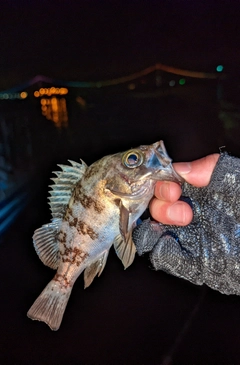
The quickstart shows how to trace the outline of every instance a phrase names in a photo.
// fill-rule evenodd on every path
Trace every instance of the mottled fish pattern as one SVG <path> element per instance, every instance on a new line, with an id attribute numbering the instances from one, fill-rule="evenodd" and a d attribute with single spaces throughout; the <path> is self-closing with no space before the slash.
<path id="1" fill-rule="evenodd" d="M 127 151 L 104 157 L 88 167 L 83 161 L 79 163 L 70 161 L 70 165 L 60 165 L 61 171 L 55 172 L 56 177 L 52 179 L 54 183 L 51 187 L 49 202 L 52 215 L 52 221 L 38 229 L 34 232 L 33 239 L 35 250 L 44 264 L 57 271 L 54 277 L 45 288 L 29 310 L 28 315 L 31 319 L 45 322 L 53 330 L 58 330 L 74 283 L 80 274 L 84 271 L 84 281 L 85 287 L 89 286 L 96 275 L 100 276 L 105 266 L 110 248 L 113 244 L 118 256 L 126 269 L 133 262 L 136 250 L 132 238 L 132 231 L 136 224 L 137 219 L 142 215 L 154 193 L 154 187 L 157 180 L 167 180 L 182 182 L 181 178 L 173 169 L 170 158 L 167 154 L 163 141 L 148 146 L 144 145 Z"/>

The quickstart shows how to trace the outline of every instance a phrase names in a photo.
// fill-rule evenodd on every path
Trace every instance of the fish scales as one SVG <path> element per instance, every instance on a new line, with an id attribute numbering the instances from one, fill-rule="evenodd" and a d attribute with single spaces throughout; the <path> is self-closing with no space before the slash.
<path id="1" fill-rule="evenodd" d="M 61 323 L 63 316 L 73 285 L 80 274 L 84 271 L 84 283 L 87 288 L 96 276 L 100 276 L 105 266 L 109 250 L 113 244 L 118 256 L 126 269 L 133 262 L 136 250 L 132 238 L 132 232 L 137 220 L 146 209 L 154 193 L 154 187 L 157 180 L 169 180 L 181 183 L 182 179 L 172 167 L 171 160 L 167 154 L 163 141 L 160 141 L 148 146 L 141 146 L 127 151 L 104 157 L 88 167 L 81 159 L 81 164 L 71 161 L 71 166 L 59 165 L 62 170 L 54 173 L 58 176 L 52 179 L 54 183 L 51 187 L 49 202 L 53 217 L 51 222 L 42 226 L 34 232 L 33 239 L 35 250 L 44 264 L 58 271 L 33 304 L 28 313 L 28 318 L 45 322 L 53 330 L 57 330 Z"/>

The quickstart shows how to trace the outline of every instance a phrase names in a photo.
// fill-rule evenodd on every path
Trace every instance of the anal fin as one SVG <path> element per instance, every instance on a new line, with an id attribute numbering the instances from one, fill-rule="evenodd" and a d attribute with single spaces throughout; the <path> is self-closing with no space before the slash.
<path id="1" fill-rule="evenodd" d="M 104 252 L 99 259 L 91 264 L 87 267 L 86 268 L 84 272 L 84 288 L 87 288 L 91 284 L 94 279 L 96 275 L 100 276 L 105 267 L 109 251 L 110 250 L 108 250 Z"/>

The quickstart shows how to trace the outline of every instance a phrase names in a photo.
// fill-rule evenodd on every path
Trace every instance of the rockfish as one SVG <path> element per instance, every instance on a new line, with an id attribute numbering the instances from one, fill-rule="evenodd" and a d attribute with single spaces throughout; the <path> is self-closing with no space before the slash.
<path id="1" fill-rule="evenodd" d="M 81 163 L 70 161 L 71 165 L 59 165 L 62 171 L 54 172 L 58 177 L 51 179 L 55 182 L 51 187 L 50 207 L 52 214 L 51 223 L 44 225 L 34 232 L 33 239 L 35 250 L 44 264 L 58 271 L 54 277 L 45 288 L 29 310 L 27 314 L 31 319 L 45 322 L 53 330 L 58 330 L 74 283 L 80 274 L 84 271 L 84 282 L 85 288 L 89 286 L 96 275 L 100 276 L 105 266 L 110 248 L 113 244 L 118 256 L 126 269 L 133 262 L 136 250 L 132 238 L 132 232 L 137 220 L 146 209 L 154 193 L 154 187 L 157 180 L 170 180 L 180 183 L 183 179 L 175 172 L 162 140 L 149 146 L 143 145 L 125 152 L 106 156 L 94 163 L 88 167 L 81 159 Z"/>

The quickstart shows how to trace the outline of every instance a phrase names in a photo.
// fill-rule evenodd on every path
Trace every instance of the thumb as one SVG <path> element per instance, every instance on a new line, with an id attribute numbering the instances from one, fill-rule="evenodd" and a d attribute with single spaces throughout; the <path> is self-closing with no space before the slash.
<path id="1" fill-rule="evenodd" d="M 209 184 L 211 177 L 213 171 L 215 167 L 220 155 L 218 154 L 212 154 L 203 158 L 196 160 L 192 162 L 184 162 L 174 163 L 173 165 L 176 172 L 180 174 L 188 183 L 197 187 L 201 187 L 206 186 Z"/>

